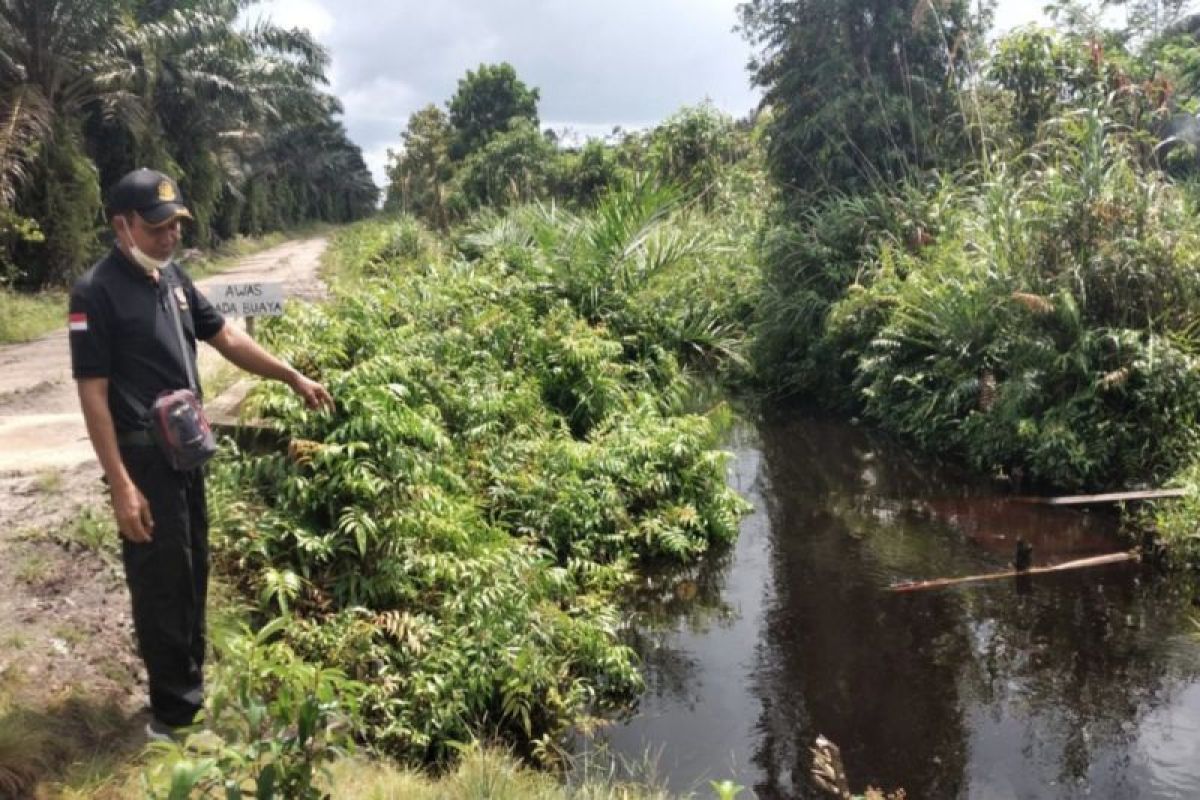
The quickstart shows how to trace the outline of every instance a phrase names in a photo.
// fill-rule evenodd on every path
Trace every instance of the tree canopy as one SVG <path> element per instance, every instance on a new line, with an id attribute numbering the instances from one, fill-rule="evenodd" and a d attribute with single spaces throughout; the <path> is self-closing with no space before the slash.
<path id="1" fill-rule="evenodd" d="M 539 124 L 537 108 L 539 89 L 529 88 L 519 79 L 513 66 L 507 62 L 494 65 L 481 64 L 476 71 L 469 71 L 458 83 L 457 91 L 448 103 L 450 122 L 454 130 L 452 152 L 455 158 L 464 158 L 484 146 L 492 137 L 509 129 L 515 120 L 527 120 L 535 129 Z"/>
<path id="2" fill-rule="evenodd" d="M 898 3 L 893 0 L 750 0 L 738 6 L 743 32 L 761 51 L 750 65 L 754 83 L 763 88 L 773 117 L 769 127 L 769 162 L 774 179 L 788 192 L 806 192 L 887 184 L 908 173 L 912 167 L 929 164 L 954 145 L 964 123 L 950 124 L 956 110 L 957 79 L 970 52 L 973 33 L 967 0 L 922 0 Z"/>

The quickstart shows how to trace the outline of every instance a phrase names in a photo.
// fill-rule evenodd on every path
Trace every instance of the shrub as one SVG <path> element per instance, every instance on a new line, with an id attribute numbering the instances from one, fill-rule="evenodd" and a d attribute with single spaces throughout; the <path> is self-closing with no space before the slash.
<path id="1" fill-rule="evenodd" d="M 288 454 L 237 454 L 221 466 L 214 482 L 214 540 L 221 564 L 265 612 L 293 617 L 282 638 L 312 664 L 336 664 L 364 685 L 356 730 L 371 743 L 412 761 L 446 760 L 458 746 L 481 736 L 498 736 L 539 757 L 552 758 L 557 740 L 581 717 L 628 702 L 642 688 L 632 652 L 617 641 L 621 622 L 612 593 L 631 579 L 631 567 L 646 557 L 690 560 L 732 539 L 743 503 L 724 483 L 724 456 L 712 450 L 712 424 L 704 417 L 678 415 L 672 399 L 685 393 L 681 370 L 664 347 L 630 347 L 635 331 L 609 326 L 642 284 L 640 277 L 606 288 L 599 303 L 582 302 L 589 294 L 547 291 L 546 279 L 591 220 L 525 210 L 515 220 L 528 234 L 498 223 L 462 236 L 475 260 L 412 260 L 407 223 L 365 225 L 340 238 L 334 250 L 359 275 L 354 290 L 327 307 L 299 310 L 263 328 L 271 347 L 328 385 L 338 404 L 332 413 L 308 412 L 289 391 L 266 385 L 252 402 L 294 439 Z M 628 242 L 615 236 L 609 254 Z"/>
<path id="2" fill-rule="evenodd" d="M 183 744 L 165 746 L 168 757 L 143 776 L 147 797 L 171 800 L 252 796 L 266 800 L 316 800 L 328 796 L 319 786 L 324 766 L 346 753 L 350 743 L 344 717 L 354 713 L 361 687 L 345 679 L 341 671 L 302 661 L 284 642 L 273 639 L 289 622 L 280 617 L 253 634 L 244 630 L 217 641 L 218 665 L 210 682 L 209 697 L 203 718 L 204 731 L 189 736 Z"/>

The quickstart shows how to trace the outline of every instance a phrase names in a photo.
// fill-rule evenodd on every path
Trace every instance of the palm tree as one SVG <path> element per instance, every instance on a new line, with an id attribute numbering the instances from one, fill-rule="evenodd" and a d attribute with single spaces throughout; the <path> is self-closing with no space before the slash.
<path id="1" fill-rule="evenodd" d="M 359 153 L 335 118 L 342 108 L 320 89 L 326 82 L 327 54 L 308 32 L 282 29 L 267 22 L 241 26 L 238 16 L 253 0 L 0 0 L 0 263 L 25 263 L 24 282 L 33 285 L 67 279 L 100 246 L 100 189 L 134 166 L 154 166 L 178 177 L 198 222 L 193 237 L 201 245 L 214 243 L 213 222 L 222 218 L 226 234 L 247 226 L 236 223 L 243 206 L 254 205 L 257 216 L 271 227 L 314 217 L 338 219 L 365 214 L 373 208 L 376 191 Z M 45 232 L 45 244 L 30 244 L 29 225 L 17 225 L 29 217 Z"/>
<path id="2" fill-rule="evenodd" d="M 341 108 L 336 99 L 325 95 L 323 115 L 314 119 L 304 119 L 276 130 L 268 137 L 255 165 L 255 179 L 268 181 L 277 187 L 286 186 L 285 193 L 293 198 L 302 217 L 341 222 L 360 217 L 372 211 L 379 193 L 357 147 L 351 143 L 342 124 L 333 117 Z"/>
<path id="3" fill-rule="evenodd" d="M 148 111 L 146 127 L 137 132 L 140 148 L 177 173 L 197 217 L 196 238 L 203 245 L 213 240 L 211 224 L 224 197 L 236 203 L 244 186 L 246 153 L 261 147 L 263 132 L 286 122 L 303 105 L 315 85 L 324 83 L 329 56 L 306 31 L 285 30 L 265 22 L 238 28 L 238 13 L 250 3 L 233 0 L 201 0 L 189 3 L 163 3 L 146 10 L 135 34 L 127 40 L 127 58 Z"/>
<path id="4" fill-rule="evenodd" d="M 19 213 L 36 221 L 47 238 L 36 259 L 26 259 L 39 268 L 22 276 L 26 282 L 38 283 L 65 277 L 88 250 L 98 219 L 100 201 L 94 173 L 83 146 L 82 121 L 88 113 L 124 118 L 136 112 L 131 95 L 119 81 L 119 64 L 111 45 L 121 39 L 120 15 L 124 4 L 107 0 L 0 0 L 0 210 L 12 211 L 20 204 Z M 2 243 L 10 253 L 26 245 L 10 239 Z"/>

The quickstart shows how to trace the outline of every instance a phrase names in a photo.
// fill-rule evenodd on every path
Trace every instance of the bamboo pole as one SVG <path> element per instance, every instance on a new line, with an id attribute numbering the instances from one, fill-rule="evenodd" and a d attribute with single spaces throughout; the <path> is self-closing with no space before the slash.
<path id="1" fill-rule="evenodd" d="M 956 578 L 950 578 L 899 583 L 888 587 L 889 591 L 898 592 L 907 592 L 946 587 L 1014 577 L 1045 574 L 1097 567 L 1138 560 L 1141 556 L 1135 551 L 1130 551 L 1103 555 L 1075 560 L 1052 566 L 1036 567 L 1021 571 L 1013 570 Z"/>

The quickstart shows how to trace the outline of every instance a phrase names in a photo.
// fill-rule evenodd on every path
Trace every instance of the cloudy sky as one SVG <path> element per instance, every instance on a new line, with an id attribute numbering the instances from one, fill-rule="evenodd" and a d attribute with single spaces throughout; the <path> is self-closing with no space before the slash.
<path id="1" fill-rule="evenodd" d="M 379 185 L 383 186 L 387 148 L 397 148 L 410 114 L 428 103 L 444 104 L 465 72 L 483 63 L 511 62 L 525 83 L 540 90 L 539 112 L 544 127 L 572 129 L 577 135 L 603 135 L 617 125 L 630 129 L 654 124 L 684 105 L 708 99 L 735 116 L 747 114 L 758 101 L 745 68 L 752 50 L 735 30 L 737 0 L 369 0 L 270 0 L 252 8 L 250 18 L 265 17 L 283 26 L 308 28 L 331 51 L 331 90 L 345 105 L 345 122 L 351 138 L 361 147 Z M 1045 0 L 1000 0 L 997 25 L 1004 29 L 1038 18 Z"/>

